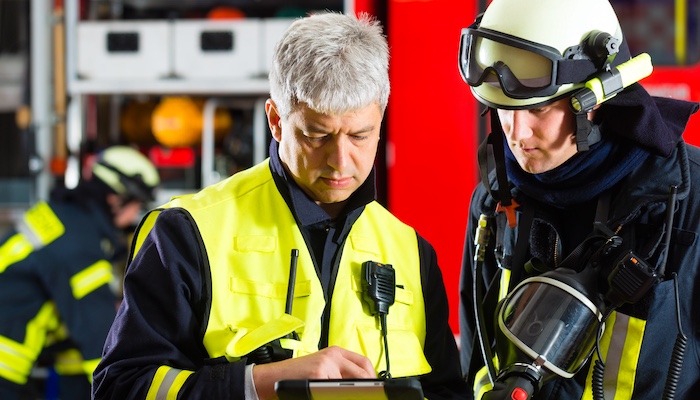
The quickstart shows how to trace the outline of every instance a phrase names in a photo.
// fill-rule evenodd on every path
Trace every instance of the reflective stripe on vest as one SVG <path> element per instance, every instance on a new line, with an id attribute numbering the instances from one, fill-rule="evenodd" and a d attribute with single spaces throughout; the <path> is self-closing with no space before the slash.
<path id="1" fill-rule="evenodd" d="M 64 351 L 57 353 L 55 362 L 54 363 L 54 368 L 57 374 L 67 376 L 86 375 L 90 383 L 92 383 L 93 373 L 101 359 L 84 360 L 81 353 L 78 349 L 69 349 Z"/>
<path id="2" fill-rule="evenodd" d="M 17 233 L 11 236 L 0 248 L 0 273 L 4 272 L 7 267 L 22 260 L 35 251 L 45 246 L 60 237 L 65 231 L 64 226 L 46 202 L 39 202 L 25 213 L 22 219 L 17 224 L 15 228 Z"/>
<path id="3" fill-rule="evenodd" d="M 501 302 L 508 294 L 508 290 L 510 282 L 511 274 L 511 270 L 507 269 L 501 269 L 501 274 L 498 298 Z"/>
<path id="4" fill-rule="evenodd" d="M 177 197 L 162 208 L 180 207 L 188 211 L 195 221 L 205 245 L 211 272 L 212 290 L 212 304 L 203 343 L 212 358 L 225 356 L 232 362 L 274 339 L 296 330 L 301 341 L 284 340 L 297 356 L 317 351 L 321 333 L 321 318 L 325 305 L 324 294 L 310 254 L 294 218 L 275 185 L 267 161 L 241 172 L 196 194 Z M 393 376 L 420 375 L 429 372 L 430 368 L 423 354 L 425 320 L 416 232 L 399 221 L 377 203 L 370 203 L 351 230 L 344 246 L 337 281 L 348 283 L 335 285 L 333 299 L 334 317 L 330 320 L 329 345 L 338 345 L 368 356 L 377 368 L 384 368 L 383 349 L 375 338 L 380 338 L 377 320 L 364 310 L 357 292 L 361 286 L 357 279 L 362 262 L 371 260 L 394 265 L 397 275 L 397 285 L 403 285 L 403 290 L 397 290 L 396 301 L 390 310 L 387 320 L 391 347 L 397 349 L 390 353 Z M 299 250 L 292 316 L 284 314 L 291 252 L 294 247 Z M 145 217 L 134 244 L 138 250 L 157 216 L 157 212 Z M 375 332 L 367 335 L 361 327 L 372 326 Z"/>
<path id="5" fill-rule="evenodd" d="M 34 363 L 42 349 L 46 338 L 46 331 L 58 328 L 59 323 L 57 311 L 53 302 L 47 302 L 42 307 L 39 312 L 27 325 L 24 342 L 20 343 L 4 336 L 0 336 L 0 377 L 12 382 L 22 385 L 26 383 Z"/>
<path id="6" fill-rule="evenodd" d="M 58 375 L 80 375 L 84 373 L 82 356 L 79 350 L 74 348 L 72 349 L 68 349 L 57 353 L 53 367 Z"/>
<path id="7" fill-rule="evenodd" d="M 187 379 L 194 371 L 182 370 L 165 366 L 161 366 L 156 371 L 145 400 L 176 400 L 179 392 Z"/>
<path id="8" fill-rule="evenodd" d="M 101 360 L 101 358 L 95 358 L 97 359 L 85 360 L 83 361 L 82 366 L 84 373 L 87 374 L 90 383 L 94 382 L 93 381 L 93 374 L 94 372 Z"/>
<path id="9" fill-rule="evenodd" d="M 81 299 L 98 288 L 110 282 L 113 278 L 112 267 L 111 263 L 106 260 L 101 260 L 73 275 L 70 279 L 70 284 L 74 298 L 80 300 Z"/>
<path id="10" fill-rule="evenodd" d="M 0 273 L 4 272 L 7 268 L 9 266 L 22 260 L 32 253 L 33 247 L 30 241 L 23 235 L 19 233 L 16 233 L 9 238 L 0 248 Z"/>
<path id="11" fill-rule="evenodd" d="M 646 321 L 615 312 L 614 311 L 606 321 L 606 328 L 600 341 L 600 348 L 604 358 L 605 366 L 603 385 L 606 400 L 626 400 L 632 398 L 636 373 Z M 597 352 L 594 352 L 591 362 L 591 368 L 588 372 L 583 399 L 592 399 L 592 389 L 591 385 L 592 367 L 598 358 Z"/>
<path id="12" fill-rule="evenodd" d="M 474 398 L 477 399 L 481 399 L 484 394 L 492 390 L 493 386 L 488 375 L 487 367 L 483 366 L 475 375 L 473 388 Z M 493 360 L 495 368 L 498 368 L 498 358 L 493 356 Z"/>

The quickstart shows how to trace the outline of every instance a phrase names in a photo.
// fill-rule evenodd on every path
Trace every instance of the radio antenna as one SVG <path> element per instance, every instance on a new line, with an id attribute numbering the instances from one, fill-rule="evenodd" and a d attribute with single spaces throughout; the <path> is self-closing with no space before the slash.
<path id="1" fill-rule="evenodd" d="M 299 253 L 299 249 L 291 249 L 291 256 L 290 267 L 285 309 L 285 313 L 292 316 L 292 307 L 294 295 L 295 285 L 296 279 L 297 265 Z M 299 340 L 298 335 L 295 330 L 294 332 L 287 336 L 297 340 Z"/>

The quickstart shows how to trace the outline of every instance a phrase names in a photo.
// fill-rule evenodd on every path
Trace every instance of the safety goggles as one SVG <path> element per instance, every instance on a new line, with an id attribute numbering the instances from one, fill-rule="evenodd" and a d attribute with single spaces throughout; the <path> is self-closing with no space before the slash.
<path id="1" fill-rule="evenodd" d="M 554 95 L 563 84 L 583 82 L 596 71 L 596 67 L 582 52 L 579 46 L 572 46 L 565 52 L 566 58 L 555 48 L 477 26 L 481 20 L 477 20 L 472 26 L 462 29 L 459 53 L 459 66 L 462 77 L 469 85 L 475 87 L 485 83 L 500 88 L 507 96 L 516 99 L 526 99 L 534 97 L 544 97 Z"/>

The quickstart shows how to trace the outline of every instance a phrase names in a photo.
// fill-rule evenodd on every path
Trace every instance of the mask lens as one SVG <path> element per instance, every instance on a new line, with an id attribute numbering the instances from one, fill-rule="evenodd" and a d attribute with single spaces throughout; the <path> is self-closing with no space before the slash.
<path id="1" fill-rule="evenodd" d="M 540 357 L 546 360 L 545 366 L 559 375 L 570 378 L 581 368 L 592 352 L 598 325 L 598 313 L 591 308 L 593 304 L 587 304 L 574 294 L 575 290 L 560 282 L 545 278 L 540 281 L 533 281 L 519 287 L 505 304 L 500 315 L 500 324 L 503 331 L 522 351 L 534 358 Z"/>

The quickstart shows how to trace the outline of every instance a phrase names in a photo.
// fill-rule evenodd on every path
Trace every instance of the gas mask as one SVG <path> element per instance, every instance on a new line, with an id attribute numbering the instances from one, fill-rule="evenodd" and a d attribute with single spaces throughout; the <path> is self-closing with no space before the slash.
<path id="1" fill-rule="evenodd" d="M 498 392 L 504 390 L 509 394 L 517 387 L 526 386 L 525 392 L 534 393 L 549 379 L 558 377 L 571 378 L 581 369 L 593 352 L 598 328 L 603 320 L 604 305 L 601 296 L 591 291 L 598 274 L 597 270 L 585 269 L 581 272 L 560 268 L 522 281 L 499 305 L 495 314 L 497 319 L 496 338 L 496 352 L 500 364 L 505 366 L 499 373 L 493 392 L 483 398 L 502 398 Z"/>

